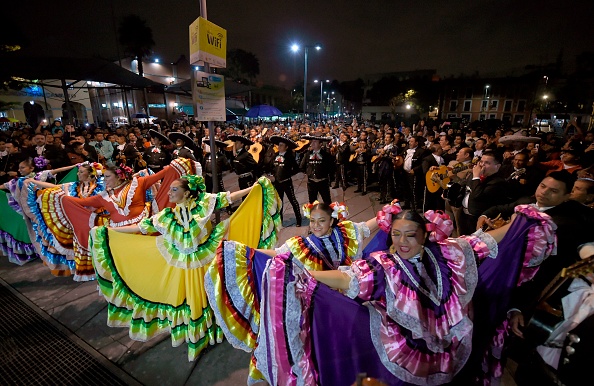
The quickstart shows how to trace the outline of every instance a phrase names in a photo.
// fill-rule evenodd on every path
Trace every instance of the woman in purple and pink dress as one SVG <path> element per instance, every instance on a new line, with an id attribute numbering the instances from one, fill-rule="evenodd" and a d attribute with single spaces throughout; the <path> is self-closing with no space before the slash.
<path id="1" fill-rule="evenodd" d="M 510 225 L 486 233 L 482 232 L 456 239 L 447 237 L 453 228 L 452 223 L 445 214 L 428 211 L 424 217 L 413 211 L 402 211 L 394 201 L 378 214 L 378 224 L 388 235 L 388 250 L 372 253 L 363 260 L 354 261 L 351 266 L 332 271 L 308 271 L 300 262 L 286 254 L 277 255 L 268 265 L 261 284 L 261 326 L 255 356 L 259 370 L 271 385 L 313 384 L 324 385 L 351 385 L 361 372 L 391 385 L 415 384 L 434 385 L 449 383 L 470 356 L 473 327 L 468 308 L 477 283 L 477 263 L 488 257 L 495 258 L 498 250 L 497 242 L 502 239 Z"/>

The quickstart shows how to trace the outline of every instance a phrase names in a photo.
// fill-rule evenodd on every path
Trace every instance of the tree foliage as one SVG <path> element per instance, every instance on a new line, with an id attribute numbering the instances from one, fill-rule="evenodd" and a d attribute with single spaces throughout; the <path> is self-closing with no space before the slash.
<path id="1" fill-rule="evenodd" d="M 260 70 L 259 61 L 255 54 L 241 49 L 232 49 L 227 52 L 227 68 L 221 72 L 227 77 L 233 78 L 236 82 L 253 84 L 258 74 L 259 76 Z"/>
<path id="2" fill-rule="evenodd" d="M 129 15 L 124 17 L 120 23 L 118 30 L 118 39 L 123 48 L 125 53 L 138 60 L 138 71 L 140 76 L 143 76 L 144 72 L 143 65 L 143 60 L 152 53 L 152 49 L 155 44 L 153 37 L 152 29 L 148 26 L 146 21 L 137 15 Z"/>

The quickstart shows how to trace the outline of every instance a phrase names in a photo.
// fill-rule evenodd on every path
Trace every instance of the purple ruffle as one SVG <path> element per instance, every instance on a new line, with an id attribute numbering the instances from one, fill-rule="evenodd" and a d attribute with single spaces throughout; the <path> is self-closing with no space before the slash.
<path id="1" fill-rule="evenodd" d="M 23 265 L 32 260 L 39 257 L 33 245 L 29 243 L 22 242 L 15 239 L 7 232 L 0 230 L 0 251 L 7 256 L 10 262 L 19 265 Z"/>

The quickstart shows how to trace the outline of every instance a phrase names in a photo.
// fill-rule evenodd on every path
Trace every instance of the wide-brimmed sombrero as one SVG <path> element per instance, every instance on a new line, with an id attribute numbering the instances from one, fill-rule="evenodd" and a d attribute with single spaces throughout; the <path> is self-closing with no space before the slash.
<path id="1" fill-rule="evenodd" d="M 330 141 L 333 139 L 330 137 L 321 136 L 309 135 L 310 134 L 301 136 L 301 139 L 309 140 Z"/>
<path id="2" fill-rule="evenodd" d="M 215 139 L 215 143 L 218 147 L 225 148 L 229 145 L 227 143 L 217 139 Z M 202 142 L 208 145 L 210 145 L 210 141 L 209 137 L 203 137 L 202 140 Z"/>
<path id="3" fill-rule="evenodd" d="M 541 138 L 537 137 L 533 137 L 525 136 L 520 133 L 514 133 L 516 134 L 508 135 L 504 136 L 500 138 L 498 142 L 505 145 L 506 144 L 510 144 L 514 142 L 536 143 L 540 143 L 541 142 Z"/>
<path id="4" fill-rule="evenodd" d="M 292 140 L 278 135 L 272 135 L 269 139 L 271 143 L 278 145 L 280 142 L 285 143 L 288 147 L 288 148 L 292 150 L 298 147 L 298 144 Z"/>
<path id="5" fill-rule="evenodd" d="M 250 146 L 254 144 L 254 142 L 247 137 L 238 135 L 231 135 L 227 136 L 227 139 L 234 141 L 241 141 L 244 145 L 248 145 Z"/>
<path id="6" fill-rule="evenodd" d="M 195 154 L 200 154 L 200 150 L 198 147 L 191 138 L 184 134 L 179 132 L 170 132 L 168 135 L 169 139 L 174 143 L 179 139 L 183 141 L 185 144 L 185 146 L 192 150 Z"/>
<path id="7" fill-rule="evenodd" d="M 151 138 L 154 137 L 159 139 L 164 145 L 171 144 L 172 144 L 172 141 L 166 136 L 153 129 L 149 129 L 149 134 Z"/>

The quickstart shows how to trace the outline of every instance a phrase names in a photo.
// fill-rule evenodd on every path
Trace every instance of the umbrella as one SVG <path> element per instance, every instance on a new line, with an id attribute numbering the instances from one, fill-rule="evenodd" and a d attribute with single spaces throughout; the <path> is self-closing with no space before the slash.
<path id="1" fill-rule="evenodd" d="M 136 113 L 132 115 L 131 118 L 138 118 L 136 119 L 142 118 L 147 119 L 150 117 L 146 114 L 142 113 Z"/>
<path id="2" fill-rule="evenodd" d="M 11 122 L 9 118 L 5 117 L 0 117 L 0 123 L 7 123 Z"/>
<path id="3" fill-rule="evenodd" d="M 284 114 L 280 110 L 273 106 L 267 105 L 257 105 L 250 108 L 247 112 L 245 116 L 250 118 L 265 117 L 277 116 L 281 116 Z"/>

